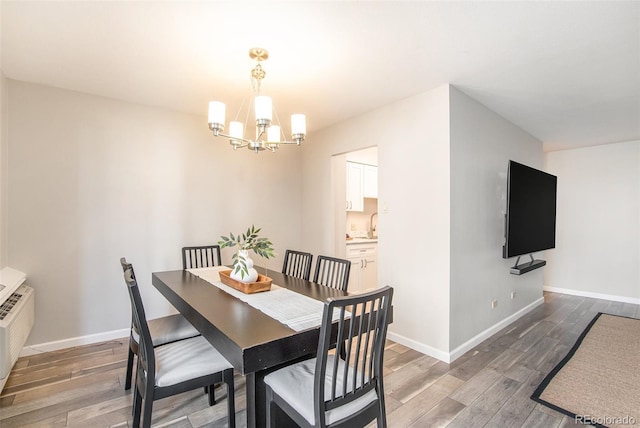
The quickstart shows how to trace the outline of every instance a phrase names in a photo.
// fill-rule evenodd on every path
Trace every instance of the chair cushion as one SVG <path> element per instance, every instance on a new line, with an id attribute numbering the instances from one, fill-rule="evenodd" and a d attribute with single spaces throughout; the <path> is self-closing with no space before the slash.
<path id="1" fill-rule="evenodd" d="M 280 369 L 266 376 L 263 381 L 271 387 L 274 392 L 287 402 L 312 425 L 315 425 L 314 402 L 314 377 L 316 362 L 316 357 Z M 357 412 L 378 399 L 375 388 L 363 396 L 349 403 L 326 412 L 326 421 L 328 425 L 334 423 Z M 325 379 L 325 400 L 330 399 L 332 378 L 332 373 L 327 373 Z M 341 393 L 343 384 L 340 377 L 337 381 L 336 394 Z M 344 367 L 344 361 L 339 360 L 338 373 L 341 373 Z M 334 356 L 330 356 L 326 367 L 332 367 Z M 353 390 L 353 386 L 348 384 L 347 391 Z"/>
<path id="2" fill-rule="evenodd" d="M 164 345 L 155 348 L 156 374 L 155 384 L 159 387 L 164 387 L 177 384 L 184 381 L 216 373 L 233 367 L 203 336 L 198 336 L 193 338 L 182 340 Z"/>
<path id="3" fill-rule="evenodd" d="M 177 314 L 148 320 L 148 325 L 153 342 L 153 347 L 201 335 L 181 314 Z M 132 338 L 139 344 L 139 333 L 134 329 L 132 329 Z"/>

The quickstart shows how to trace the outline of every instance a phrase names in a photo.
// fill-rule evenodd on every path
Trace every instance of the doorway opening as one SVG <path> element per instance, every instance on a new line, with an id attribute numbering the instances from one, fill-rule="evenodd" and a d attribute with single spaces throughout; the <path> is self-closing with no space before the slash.
<path id="1" fill-rule="evenodd" d="M 332 161 L 334 190 L 335 222 L 335 253 L 338 257 L 345 258 L 351 261 L 351 267 L 348 291 L 361 292 L 377 288 L 378 244 L 379 231 L 378 222 L 378 159 L 377 146 L 367 148 L 333 156 Z"/>

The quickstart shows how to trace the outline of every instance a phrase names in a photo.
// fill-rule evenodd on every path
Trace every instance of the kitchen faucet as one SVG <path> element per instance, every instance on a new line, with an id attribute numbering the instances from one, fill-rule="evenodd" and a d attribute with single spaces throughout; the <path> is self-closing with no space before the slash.
<path id="1" fill-rule="evenodd" d="M 371 215 L 370 219 L 368 235 L 368 238 L 372 238 L 377 237 L 377 233 L 373 234 L 376 232 L 377 223 L 375 227 L 373 221 L 374 216 L 377 216 L 378 214 L 379 213 L 375 212 Z"/>

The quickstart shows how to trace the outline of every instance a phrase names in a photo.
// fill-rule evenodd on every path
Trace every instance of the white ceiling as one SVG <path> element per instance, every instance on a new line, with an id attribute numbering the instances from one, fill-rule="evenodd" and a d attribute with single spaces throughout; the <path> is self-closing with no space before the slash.
<path id="1" fill-rule="evenodd" d="M 211 98 L 227 102 L 228 112 L 234 112 L 250 91 L 248 49 L 255 46 L 269 49 L 263 93 L 270 94 L 283 123 L 290 113 L 306 112 L 310 139 L 313 131 L 449 82 L 544 142 L 547 150 L 635 140 L 640 140 L 640 2 L 401 2 L 300 2 L 213 2 L 147 1 L 39 2 L 2 0 L 1 5 L 1 65 L 3 73 L 9 78 L 203 115 Z"/>

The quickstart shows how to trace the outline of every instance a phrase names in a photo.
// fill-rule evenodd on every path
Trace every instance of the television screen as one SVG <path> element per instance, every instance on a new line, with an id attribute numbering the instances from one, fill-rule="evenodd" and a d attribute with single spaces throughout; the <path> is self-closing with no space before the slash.
<path id="1" fill-rule="evenodd" d="M 503 258 L 509 258 L 548 249 L 555 248 L 556 198 L 558 177 L 510 160 L 508 170 L 507 199 L 505 242 L 503 249 Z"/>

